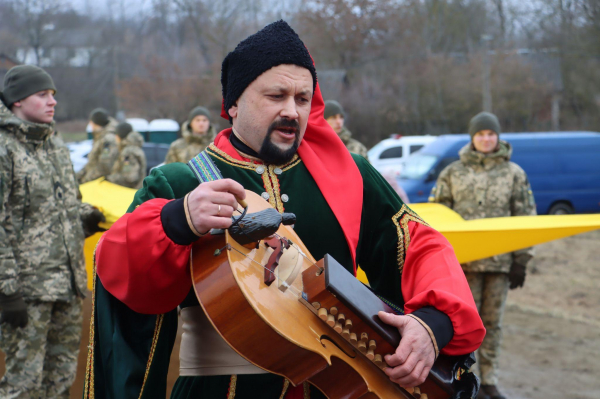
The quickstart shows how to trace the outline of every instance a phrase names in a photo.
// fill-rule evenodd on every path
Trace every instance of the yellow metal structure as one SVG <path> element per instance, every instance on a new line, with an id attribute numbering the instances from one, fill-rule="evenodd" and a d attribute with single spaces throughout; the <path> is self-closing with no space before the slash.
<path id="1" fill-rule="evenodd" d="M 600 214 L 526 216 L 516 217 L 490 218 L 466 221 L 457 213 L 441 204 L 423 203 L 409 206 L 434 228 L 441 232 L 453 246 L 459 262 L 464 263 L 505 253 L 593 230 L 600 229 Z M 103 227 L 108 228 L 126 212 L 133 199 L 136 190 L 113 184 L 102 178 L 80 185 L 83 200 L 99 208 L 104 214 L 107 220 Z M 94 248 L 103 233 L 98 233 L 86 239 L 85 246 L 86 267 L 88 271 L 88 286 L 91 290 L 91 277 Z M 367 277 L 359 267 L 357 278 L 367 284 Z"/>
<path id="2" fill-rule="evenodd" d="M 549 215 L 489 218 L 466 221 L 457 213 L 443 205 L 434 203 L 417 203 L 409 205 L 415 212 L 434 228 L 439 231 L 446 237 L 453 247 L 459 262 L 465 263 L 501 254 L 510 252 L 562 238 L 590 231 L 600 229 L 600 214 L 560 215 Z M 367 283 L 367 278 L 363 271 L 359 269 L 357 276 L 362 282 Z"/>
<path id="3" fill-rule="evenodd" d="M 89 203 L 98 208 L 102 211 L 106 219 L 106 223 L 101 224 L 101 227 L 108 228 L 125 213 L 132 202 L 136 190 L 111 183 L 101 178 L 96 180 L 85 183 L 79 186 L 82 196 L 82 201 Z M 92 274 L 93 266 L 93 253 L 102 233 L 97 233 L 85 240 L 84 249 L 86 268 L 88 275 L 88 289 L 92 290 L 93 278 Z"/>

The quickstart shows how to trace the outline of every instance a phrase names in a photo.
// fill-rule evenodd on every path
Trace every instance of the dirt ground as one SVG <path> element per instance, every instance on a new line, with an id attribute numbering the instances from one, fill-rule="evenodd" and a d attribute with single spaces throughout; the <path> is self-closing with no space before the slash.
<path id="1" fill-rule="evenodd" d="M 501 359 L 500 388 L 509 399 L 600 399 L 600 288 L 600 230 L 537 246 L 535 259 L 529 272 L 524 289 L 510 292 L 504 320 L 504 336 Z M 88 299 L 87 303 L 77 379 L 71 393 L 71 398 L 81 398 L 89 330 L 90 304 Z M 172 359 L 169 381 L 171 385 L 176 378 L 178 365 L 178 343 Z M 0 360 L 0 374 L 4 373 L 3 354 Z"/>

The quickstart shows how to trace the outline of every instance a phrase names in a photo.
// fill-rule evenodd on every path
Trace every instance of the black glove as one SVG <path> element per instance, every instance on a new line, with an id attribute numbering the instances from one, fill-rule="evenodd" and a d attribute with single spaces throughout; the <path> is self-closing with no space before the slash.
<path id="1" fill-rule="evenodd" d="M 515 262 L 513 262 L 510 269 L 509 274 L 510 289 L 514 289 L 519 287 L 523 287 L 526 274 L 526 266 Z"/>
<path id="2" fill-rule="evenodd" d="M 28 324 L 28 319 L 27 306 L 23 299 L 21 294 L 19 293 L 11 295 L 7 295 L 0 293 L 0 309 L 2 310 L 0 318 L 0 324 L 5 323 L 9 323 L 13 328 L 24 327 Z"/>
<path id="3" fill-rule="evenodd" d="M 102 222 L 106 222 L 106 218 L 99 209 L 95 208 L 90 213 L 82 215 L 81 217 L 85 238 L 89 237 L 98 232 L 106 231 L 106 229 L 99 227 L 98 224 Z"/>

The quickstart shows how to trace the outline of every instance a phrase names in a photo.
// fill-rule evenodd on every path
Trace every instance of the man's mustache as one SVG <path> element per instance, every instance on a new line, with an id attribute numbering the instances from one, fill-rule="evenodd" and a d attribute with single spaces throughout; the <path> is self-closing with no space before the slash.
<path id="1" fill-rule="evenodd" d="M 272 123 L 269 128 L 269 133 L 273 132 L 275 130 L 288 130 L 292 129 L 294 130 L 294 134 L 298 135 L 300 130 L 300 126 L 297 120 L 283 119 L 282 119 Z"/>

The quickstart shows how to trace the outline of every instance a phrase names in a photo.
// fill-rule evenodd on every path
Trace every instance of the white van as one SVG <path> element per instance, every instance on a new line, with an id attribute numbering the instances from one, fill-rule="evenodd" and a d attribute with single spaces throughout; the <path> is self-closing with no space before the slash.
<path id="1" fill-rule="evenodd" d="M 419 136 L 410 136 L 392 135 L 391 138 L 381 141 L 368 151 L 369 162 L 382 174 L 390 174 L 396 177 L 401 173 L 404 162 L 409 155 L 417 151 L 427 144 L 436 140 L 436 136 L 427 135 Z"/>

